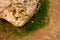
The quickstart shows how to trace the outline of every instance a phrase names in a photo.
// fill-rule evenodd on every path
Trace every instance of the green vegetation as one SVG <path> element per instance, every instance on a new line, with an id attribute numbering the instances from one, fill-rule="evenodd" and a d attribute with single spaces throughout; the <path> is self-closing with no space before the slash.
<path id="1" fill-rule="evenodd" d="M 5 32 L 6 32 L 10 33 L 10 31 L 12 35 L 13 34 L 23 36 L 26 34 L 28 35 L 28 33 L 30 33 L 44 27 L 44 26 L 48 25 L 49 21 L 48 15 L 47 15 L 49 7 L 49 1 L 47 0 L 42 0 L 40 6 L 39 4 L 39 8 L 35 15 L 30 19 L 28 23 L 26 23 L 23 27 L 19 28 L 14 28 L 13 25 L 12 25 L 4 20 L 0 20 L 0 31 Z"/>

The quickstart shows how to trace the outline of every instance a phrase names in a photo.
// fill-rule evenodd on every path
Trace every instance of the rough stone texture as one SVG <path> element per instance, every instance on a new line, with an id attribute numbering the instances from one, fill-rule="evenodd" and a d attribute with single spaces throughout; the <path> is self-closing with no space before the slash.
<path id="1" fill-rule="evenodd" d="M 49 16 L 50 16 L 50 25 L 48 27 L 43 28 L 35 32 L 34 35 L 31 36 L 31 35 L 24 37 L 23 39 L 20 39 L 19 37 L 15 37 L 15 36 L 11 35 L 8 38 L 5 35 L 7 34 L 3 33 L 0 32 L 1 34 L 0 35 L 0 39 L 3 40 L 3 38 L 7 38 L 7 40 L 60 40 L 60 0 L 50 0 L 50 9 L 49 9 Z M 2 36 L 1 36 L 2 35 Z M 5 37 L 4 37 L 5 36 Z"/>
<path id="2" fill-rule="evenodd" d="M 19 27 L 23 26 L 35 13 L 35 11 L 37 8 L 37 6 L 39 2 L 39 0 L 0 0 L 0 18 L 2 18 L 14 25 L 14 26 Z"/>
<path id="3" fill-rule="evenodd" d="M 1 12 L 8 7 L 11 3 L 11 1 L 9 0 L 0 0 L 0 12 Z"/>

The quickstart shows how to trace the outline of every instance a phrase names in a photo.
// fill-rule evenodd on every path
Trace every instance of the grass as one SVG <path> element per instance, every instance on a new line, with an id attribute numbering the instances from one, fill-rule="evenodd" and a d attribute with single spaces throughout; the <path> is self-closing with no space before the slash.
<path id="1" fill-rule="evenodd" d="M 47 13 L 48 13 L 49 5 L 49 1 L 47 0 L 42 0 L 41 5 L 39 5 L 39 8 L 35 15 L 27 22 L 29 23 L 26 23 L 23 27 L 19 28 L 14 28 L 13 25 L 12 25 L 4 20 L 0 20 L 0 31 L 5 32 L 9 32 L 7 33 L 13 32 L 11 34 L 19 35 L 22 36 L 23 34 L 23 36 L 27 33 L 28 34 L 35 31 L 40 29 L 44 27 L 49 24 L 49 19 Z"/>

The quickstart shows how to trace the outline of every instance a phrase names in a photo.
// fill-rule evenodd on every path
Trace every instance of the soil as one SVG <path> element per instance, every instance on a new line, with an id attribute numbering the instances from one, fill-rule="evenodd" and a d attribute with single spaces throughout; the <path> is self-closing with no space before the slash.
<path id="1" fill-rule="evenodd" d="M 11 35 L 9 34 L 8 36 L 8 33 L 0 32 L 0 40 L 55 40 L 60 40 L 60 0 L 50 0 L 50 8 L 48 13 L 50 18 L 50 22 L 49 26 L 41 29 L 37 31 L 32 35 L 27 36 L 22 38 L 22 39 L 21 38 L 17 36 Z"/>

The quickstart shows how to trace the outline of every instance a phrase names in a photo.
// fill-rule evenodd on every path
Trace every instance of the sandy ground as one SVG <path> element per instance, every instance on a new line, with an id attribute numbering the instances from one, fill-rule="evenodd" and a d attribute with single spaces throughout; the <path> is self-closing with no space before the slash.
<path id="1" fill-rule="evenodd" d="M 50 0 L 50 8 L 48 14 L 49 12 L 50 20 L 50 25 L 47 27 L 41 29 L 35 32 L 34 35 L 30 36 L 32 35 L 27 36 L 22 39 L 16 36 L 10 35 L 10 36 L 7 34 L 0 32 L 0 40 L 60 40 L 60 0 Z M 8 36 L 7 37 L 7 35 L 8 35 Z"/>

